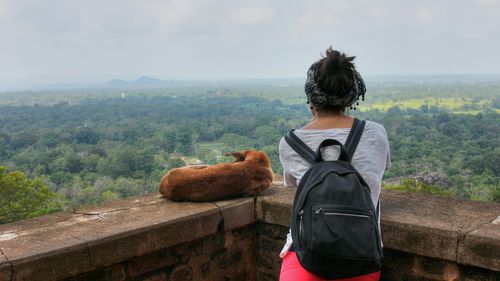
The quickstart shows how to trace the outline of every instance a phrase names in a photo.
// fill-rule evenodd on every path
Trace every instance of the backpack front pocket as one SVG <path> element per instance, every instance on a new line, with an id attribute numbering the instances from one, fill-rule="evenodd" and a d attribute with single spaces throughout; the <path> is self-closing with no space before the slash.
<path id="1" fill-rule="evenodd" d="M 311 246 L 315 250 L 314 254 L 322 254 L 335 253 L 342 257 L 365 258 L 376 256 L 377 251 L 377 240 L 373 214 L 369 211 L 346 207 L 342 207 L 329 205 L 315 205 L 313 208 Z"/>

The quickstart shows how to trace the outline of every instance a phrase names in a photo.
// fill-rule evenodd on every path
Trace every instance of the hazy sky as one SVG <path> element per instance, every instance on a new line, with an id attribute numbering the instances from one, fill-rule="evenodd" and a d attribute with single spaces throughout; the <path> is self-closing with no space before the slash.
<path id="1" fill-rule="evenodd" d="M 129 77 L 136 75 L 148 75 L 163 78 L 281 77 L 303 77 L 308 67 L 330 45 L 357 57 L 357 64 L 361 73 L 374 74 L 471 74 L 500 73 L 500 0 L 441 1 L 361 0 L 342 1 L 332 0 L 283 1 L 185 0 L 164 1 L 156 0 L 30 0 L 0 0 L 0 78 L 37 76 L 100 77 L 106 76 Z"/>

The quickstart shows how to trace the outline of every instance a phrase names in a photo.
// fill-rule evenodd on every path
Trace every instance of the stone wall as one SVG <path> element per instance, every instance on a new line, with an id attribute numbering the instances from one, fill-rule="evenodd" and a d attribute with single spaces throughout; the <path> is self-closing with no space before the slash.
<path id="1" fill-rule="evenodd" d="M 281 261 L 278 256 L 288 231 L 291 205 L 295 191 L 276 185 L 256 198 L 242 198 L 211 203 L 182 203 L 165 200 L 155 193 L 51 215 L 0 226 L 0 280 L 200 280 L 278 280 Z M 386 256 L 382 280 L 500 280 L 500 204 L 468 201 L 393 191 L 384 191 L 382 195 L 382 231 Z"/>
<path id="2" fill-rule="evenodd" d="M 67 281 L 116 280 L 139 280 L 162 281 L 206 280 L 210 281 L 223 280 L 235 280 L 250 281 L 256 279 L 255 264 L 254 259 L 255 227 L 251 225 L 239 229 L 226 231 L 220 230 L 215 234 L 201 239 L 160 250 L 150 254 L 145 255 L 86 273 L 63 279 Z"/>

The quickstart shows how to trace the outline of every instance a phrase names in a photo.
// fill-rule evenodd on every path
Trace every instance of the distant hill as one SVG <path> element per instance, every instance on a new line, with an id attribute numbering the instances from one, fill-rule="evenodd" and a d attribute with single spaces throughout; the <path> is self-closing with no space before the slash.
<path id="1" fill-rule="evenodd" d="M 135 80 L 129 81 L 121 79 L 114 79 L 108 82 L 107 85 L 108 87 L 119 88 L 154 88 L 172 86 L 178 83 L 173 80 L 163 80 L 147 76 L 143 76 Z"/>

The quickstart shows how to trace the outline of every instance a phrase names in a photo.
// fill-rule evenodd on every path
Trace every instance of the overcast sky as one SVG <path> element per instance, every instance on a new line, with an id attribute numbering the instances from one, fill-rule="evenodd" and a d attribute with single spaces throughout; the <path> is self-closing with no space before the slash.
<path id="1" fill-rule="evenodd" d="M 5 79 L 20 77 L 118 77 L 128 78 L 137 75 L 182 79 L 186 78 L 263 77 L 303 77 L 308 67 L 330 45 L 351 55 L 357 56 L 356 62 L 361 74 L 500 74 L 500 0 L 447 0 L 443 1 L 359 0 L 344 1 L 330 0 L 279 1 L 185 0 L 164 1 L 156 0 L 0 0 L 0 77 Z"/>

